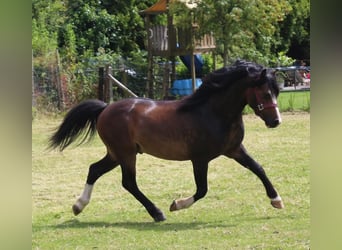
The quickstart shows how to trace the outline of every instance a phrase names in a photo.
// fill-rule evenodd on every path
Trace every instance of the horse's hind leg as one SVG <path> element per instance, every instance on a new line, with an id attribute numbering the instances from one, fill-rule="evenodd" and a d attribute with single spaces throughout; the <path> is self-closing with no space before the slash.
<path id="1" fill-rule="evenodd" d="M 74 214 L 77 215 L 82 212 L 82 211 L 89 202 L 90 200 L 94 184 L 97 180 L 99 178 L 104 174 L 108 172 L 117 166 L 119 166 L 117 162 L 111 159 L 111 157 L 107 154 L 104 158 L 90 166 L 86 183 L 83 192 L 76 202 L 72 207 L 73 211 Z"/>
<path id="2" fill-rule="evenodd" d="M 122 183 L 123 187 L 133 195 L 146 209 L 153 219 L 157 222 L 164 221 L 166 218 L 160 209 L 155 206 L 140 190 L 138 187 L 136 180 L 136 166 L 135 168 L 136 160 L 136 155 L 129 157 L 125 157 L 125 160 L 121 161 L 120 160 L 120 164 L 122 169 Z"/>

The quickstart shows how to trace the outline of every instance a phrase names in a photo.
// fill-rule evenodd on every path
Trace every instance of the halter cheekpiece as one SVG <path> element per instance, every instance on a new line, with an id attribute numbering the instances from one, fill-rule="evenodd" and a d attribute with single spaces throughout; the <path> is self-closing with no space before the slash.
<path id="1" fill-rule="evenodd" d="M 254 88 L 250 88 L 247 90 L 247 94 L 249 97 L 252 93 L 255 97 L 257 102 L 257 105 L 256 105 L 259 111 L 261 111 L 265 109 L 273 108 L 278 107 L 277 103 L 274 103 L 273 101 L 270 103 L 263 103 L 263 102 L 258 91 L 257 92 L 257 87 L 252 87 Z"/>

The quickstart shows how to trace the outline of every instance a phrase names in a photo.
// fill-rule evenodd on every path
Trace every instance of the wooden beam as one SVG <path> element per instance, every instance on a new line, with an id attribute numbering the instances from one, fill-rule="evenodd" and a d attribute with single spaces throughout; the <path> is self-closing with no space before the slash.
<path id="1" fill-rule="evenodd" d="M 139 97 L 129 89 L 123 84 L 115 78 L 110 74 L 108 74 L 108 77 L 120 88 L 125 91 L 129 94 L 134 97 Z"/>

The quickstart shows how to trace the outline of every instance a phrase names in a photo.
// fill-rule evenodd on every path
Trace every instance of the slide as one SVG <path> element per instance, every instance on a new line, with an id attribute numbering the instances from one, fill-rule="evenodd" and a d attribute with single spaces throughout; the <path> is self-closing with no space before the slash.
<path id="1" fill-rule="evenodd" d="M 203 64 L 204 64 L 202 56 L 199 54 L 195 54 L 197 55 L 194 55 L 196 78 L 201 78 L 202 76 L 202 72 Z M 185 55 L 187 56 L 179 56 L 181 60 L 190 72 L 191 72 L 191 56 L 189 55 Z"/>

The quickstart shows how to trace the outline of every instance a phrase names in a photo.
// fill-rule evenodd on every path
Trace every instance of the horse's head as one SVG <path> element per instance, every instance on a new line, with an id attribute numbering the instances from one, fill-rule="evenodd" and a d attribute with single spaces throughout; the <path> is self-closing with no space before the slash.
<path id="1" fill-rule="evenodd" d="M 277 103 L 277 98 L 279 94 L 279 90 L 278 86 L 276 82 L 275 73 L 269 69 L 262 69 L 260 73 L 256 74 L 254 71 L 252 79 L 254 79 L 249 87 L 246 91 L 246 97 L 248 105 L 254 110 L 255 114 L 261 118 L 265 123 L 267 127 L 272 128 L 277 127 L 281 122 L 281 118 Z"/>

